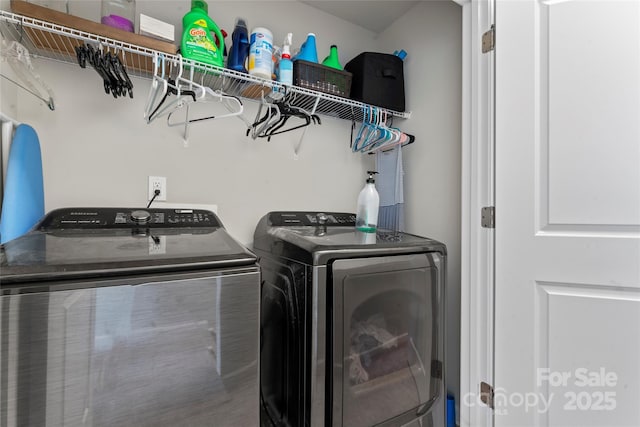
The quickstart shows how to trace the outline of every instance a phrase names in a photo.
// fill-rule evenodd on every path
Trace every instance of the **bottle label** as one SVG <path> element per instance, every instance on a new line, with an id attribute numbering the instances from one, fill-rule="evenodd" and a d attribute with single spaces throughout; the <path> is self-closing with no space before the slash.
<path id="1" fill-rule="evenodd" d="M 290 69 L 285 69 L 281 68 L 279 71 L 279 81 L 284 84 L 288 84 L 291 85 L 293 84 L 293 70 L 289 68 Z"/>
<path id="2" fill-rule="evenodd" d="M 195 20 L 194 24 L 204 28 L 208 28 L 206 20 L 202 19 L 200 19 L 196 21 Z"/>
<path id="3" fill-rule="evenodd" d="M 188 36 L 184 41 L 184 48 L 182 53 L 184 57 L 214 65 L 221 66 L 223 65 L 223 59 L 220 51 L 216 45 L 214 39 L 207 29 L 194 24 L 187 32 Z"/>
<path id="4" fill-rule="evenodd" d="M 249 57 L 249 73 L 270 79 L 273 71 L 273 49 L 272 40 L 263 33 L 252 33 L 250 39 L 251 43 Z"/>

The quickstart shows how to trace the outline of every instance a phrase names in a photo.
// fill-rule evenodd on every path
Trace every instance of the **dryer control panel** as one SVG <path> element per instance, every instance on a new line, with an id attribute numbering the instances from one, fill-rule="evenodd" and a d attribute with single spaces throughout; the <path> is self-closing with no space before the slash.
<path id="1" fill-rule="evenodd" d="M 96 208 L 64 208 L 52 211 L 45 216 L 38 226 L 38 230 L 43 231 L 66 229 L 124 229 L 147 228 L 204 228 L 223 227 L 216 215 L 212 211 L 193 209 L 176 209 Z"/>
<path id="2" fill-rule="evenodd" d="M 298 212 L 290 211 L 280 211 L 269 213 L 269 221 L 271 226 L 317 226 L 321 225 L 334 226 L 344 226 L 355 227 L 356 215 L 352 213 L 324 212 L 318 212 L 302 211 Z"/>

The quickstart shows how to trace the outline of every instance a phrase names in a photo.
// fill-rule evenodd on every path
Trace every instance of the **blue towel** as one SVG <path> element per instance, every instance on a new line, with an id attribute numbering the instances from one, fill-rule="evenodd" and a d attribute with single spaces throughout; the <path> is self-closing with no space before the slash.
<path id="1" fill-rule="evenodd" d="M 0 223 L 0 245 L 24 234 L 32 228 L 44 214 L 44 196 L 42 163 L 39 139 L 34 129 L 30 125 L 21 124 L 16 128 L 10 148 L 8 161 Z"/>
<path id="2" fill-rule="evenodd" d="M 404 231 L 405 227 L 404 220 L 403 170 L 402 163 L 402 154 L 401 147 L 398 146 L 393 149 L 388 151 L 378 151 L 376 154 L 376 159 L 378 175 L 376 181 L 376 187 L 380 197 L 380 205 L 378 219 L 378 227 L 398 231 Z"/>

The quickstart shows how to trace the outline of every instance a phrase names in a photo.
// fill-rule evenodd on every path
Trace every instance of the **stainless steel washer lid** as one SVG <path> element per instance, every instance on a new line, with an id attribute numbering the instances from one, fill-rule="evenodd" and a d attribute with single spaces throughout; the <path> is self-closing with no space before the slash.
<path id="1" fill-rule="evenodd" d="M 355 229 L 355 215 L 351 213 L 325 212 L 287 212 L 277 211 L 266 214 L 259 222 L 255 230 L 253 248 L 258 254 L 268 253 L 274 256 L 283 257 L 314 265 L 324 264 L 330 259 L 358 256 L 369 256 L 424 252 L 438 252 L 446 256 L 446 247 L 443 243 L 427 238 L 410 234 L 381 229 L 374 233 L 363 233 Z"/>
<path id="2" fill-rule="evenodd" d="M 56 280 L 75 277 L 87 277 L 160 272 L 251 265 L 256 263 L 256 256 L 227 233 L 217 216 L 213 212 L 198 210 L 108 208 L 67 208 L 49 212 L 31 232 L 21 237 L 5 243 L 0 249 L 0 283 L 11 283 L 38 280 Z"/>

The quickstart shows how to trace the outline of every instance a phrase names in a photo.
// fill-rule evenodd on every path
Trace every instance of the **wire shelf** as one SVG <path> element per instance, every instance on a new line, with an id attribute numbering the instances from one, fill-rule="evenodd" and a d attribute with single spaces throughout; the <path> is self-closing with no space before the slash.
<path id="1" fill-rule="evenodd" d="M 160 57 L 172 63 L 182 62 L 191 72 L 190 78 L 196 82 L 238 97 L 256 100 L 271 92 L 281 92 L 289 95 L 291 104 L 312 113 L 348 120 L 363 121 L 364 113 L 371 106 L 361 102 L 296 86 L 286 86 L 279 83 L 231 70 L 181 58 L 177 55 L 162 52 L 141 46 L 75 29 L 6 11 L 0 10 L 0 31 L 5 39 L 17 41 L 24 45 L 34 57 L 41 57 L 68 63 L 77 63 L 75 48 L 87 43 L 104 50 L 109 50 L 119 55 L 130 74 L 140 77 L 149 78 L 153 77 L 154 57 Z M 402 118 L 410 118 L 410 112 L 399 112 L 376 107 L 391 116 Z"/>

